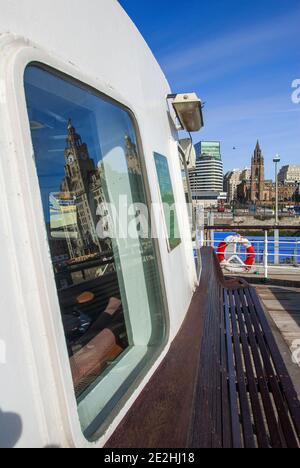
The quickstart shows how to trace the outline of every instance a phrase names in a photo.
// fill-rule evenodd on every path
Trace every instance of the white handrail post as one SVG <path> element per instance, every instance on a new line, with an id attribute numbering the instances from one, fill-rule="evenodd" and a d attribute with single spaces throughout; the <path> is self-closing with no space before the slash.
<path id="1" fill-rule="evenodd" d="M 215 248 L 215 231 L 212 229 L 210 232 L 210 238 L 211 244 L 210 242 L 211 247 Z M 215 221 L 214 214 L 211 210 L 209 213 L 209 224 L 210 226 L 214 226 L 215 225 Z"/>
<path id="2" fill-rule="evenodd" d="M 265 239 L 264 256 L 264 275 L 265 279 L 268 279 L 268 244 L 268 232 L 269 231 L 265 230 Z"/>
<path id="3" fill-rule="evenodd" d="M 298 248 L 299 242 L 296 242 L 295 244 L 294 259 L 294 266 L 297 267 L 298 267 Z"/>
<path id="4" fill-rule="evenodd" d="M 274 232 L 274 263 L 276 266 L 280 265 L 280 233 L 279 229 L 275 229 Z"/>

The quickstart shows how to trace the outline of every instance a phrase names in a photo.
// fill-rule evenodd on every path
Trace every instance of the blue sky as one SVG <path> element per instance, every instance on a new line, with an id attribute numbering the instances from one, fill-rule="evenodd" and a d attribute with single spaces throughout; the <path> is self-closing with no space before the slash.
<path id="1" fill-rule="evenodd" d="M 250 165 L 250 159 L 258 138 L 260 140 L 266 163 L 266 177 L 273 177 L 273 155 L 280 153 L 283 164 L 300 163 L 300 104 L 294 104 L 291 98 L 293 81 L 300 78 L 300 0 L 190 0 L 186 2 L 179 0 L 119 0 L 142 33 L 161 65 L 169 81 L 174 92 L 196 91 L 205 103 L 205 128 L 198 134 L 193 135 L 196 143 L 201 139 L 222 141 L 222 153 L 226 170 Z"/>

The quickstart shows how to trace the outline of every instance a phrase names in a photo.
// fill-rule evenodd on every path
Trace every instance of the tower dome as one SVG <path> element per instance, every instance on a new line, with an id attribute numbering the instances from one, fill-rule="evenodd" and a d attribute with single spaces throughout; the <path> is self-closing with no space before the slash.
<path id="1" fill-rule="evenodd" d="M 68 146 L 72 146 L 72 144 L 78 146 L 80 146 L 82 143 L 81 137 L 80 135 L 76 133 L 76 130 L 72 123 L 72 121 L 73 120 L 69 119 L 68 126 L 68 131 L 67 142 Z"/>

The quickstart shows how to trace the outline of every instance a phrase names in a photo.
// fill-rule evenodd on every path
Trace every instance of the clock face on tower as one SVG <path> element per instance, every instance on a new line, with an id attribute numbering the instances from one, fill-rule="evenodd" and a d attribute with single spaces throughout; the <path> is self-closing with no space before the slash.
<path id="1" fill-rule="evenodd" d="M 67 161 L 69 165 L 73 165 L 75 161 L 75 158 L 73 154 L 69 154 L 67 160 Z"/>
<path id="2" fill-rule="evenodd" d="M 87 156 L 88 157 L 86 152 L 82 152 L 81 155 L 80 154 L 82 160 L 87 160 Z"/>

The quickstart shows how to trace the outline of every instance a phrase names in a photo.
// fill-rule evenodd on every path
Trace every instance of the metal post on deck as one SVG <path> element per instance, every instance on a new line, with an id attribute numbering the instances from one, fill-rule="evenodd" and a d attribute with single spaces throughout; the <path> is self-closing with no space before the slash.
<path id="1" fill-rule="evenodd" d="M 280 263 L 280 243 L 279 245 L 280 238 L 280 234 L 279 229 L 275 229 L 274 232 L 274 263 L 275 265 L 279 265 Z"/>
<path id="2" fill-rule="evenodd" d="M 274 262 L 275 266 L 280 264 L 279 256 L 280 252 L 279 243 L 279 231 L 278 227 L 279 223 L 279 191 L 278 170 L 278 163 L 279 163 L 281 159 L 279 155 L 275 155 L 277 156 L 273 159 L 273 161 L 275 165 L 275 196 L 276 200 L 275 213 L 275 226 L 276 226 L 274 234 Z"/>
<path id="3" fill-rule="evenodd" d="M 213 244 L 215 244 L 214 239 L 215 241 L 215 231 L 212 229 L 210 232 L 210 244 L 214 249 L 215 245 Z M 214 226 L 215 222 L 214 212 L 210 211 L 209 214 L 209 224 L 210 226 Z"/>
<path id="4" fill-rule="evenodd" d="M 198 241 L 199 245 L 200 248 L 204 246 L 205 244 L 205 213 L 204 206 L 202 205 L 198 205 L 196 209 L 196 240 Z"/>
<path id="5" fill-rule="evenodd" d="M 265 230 L 265 238 L 264 255 L 264 275 L 265 279 L 268 279 L 268 257 L 269 253 L 268 252 L 268 232 L 269 231 Z"/>
<path id="6" fill-rule="evenodd" d="M 298 248 L 299 242 L 296 242 L 294 253 L 294 266 L 297 267 L 299 266 L 298 259 Z"/>

